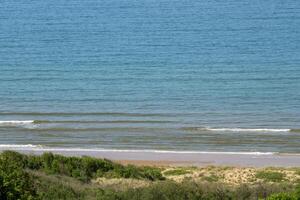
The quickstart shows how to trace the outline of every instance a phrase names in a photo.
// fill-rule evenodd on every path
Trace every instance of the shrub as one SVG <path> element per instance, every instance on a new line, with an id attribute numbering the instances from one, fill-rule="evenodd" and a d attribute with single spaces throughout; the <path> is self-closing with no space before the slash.
<path id="1" fill-rule="evenodd" d="M 256 178 L 266 180 L 264 181 L 275 182 L 279 182 L 284 180 L 285 176 L 286 175 L 280 172 L 270 171 L 260 171 L 256 173 Z"/>
<path id="2" fill-rule="evenodd" d="M 160 170 L 155 168 L 149 167 L 144 167 L 142 168 L 141 169 L 142 173 L 144 178 L 152 181 L 159 180 L 165 180 L 165 176 L 164 178 Z"/>
<path id="3" fill-rule="evenodd" d="M 184 175 L 190 173 L 189 171 L 182 169 L 176 169 L 172 170 L 169 170 L 165 172 L 164 171 L 164 175 L 169 176 Z"/>
<path id="4" fill-rule="evenodd" d="M 79 199 L 80 195 L 78 192 L 74 191 L 75 190 L 71 187 L 64 184 L 58 183 L 54 184 L 48 183 L 44 184 L 44 186 L 40 186 L 39 197 L 40 199 L 49 200 L 55 200 L 64 199 L 66 200 Z"/>
<path id="5" fill-rule="evenodd" d="M 217 175 L 213 174 L 210 174 L 212 175 L 202 177 L 203 180 L 210 182 L 216 182 L 220 179 L 219 178 Z"/>
<path id="6" fill-rule="evenodd" d="M 300 200 L 300 183 L 297 187 L 296 185 L 295 193 L 295 197 L 296 195 L 297 200 Z"/>
<path id="7" fill-rule="evenodd" d="M 297 200 L 296 196 L 293 195 L 288 193 L 281 193 L 277 194 L 274 194 L 268 197 L 267 200 Z"/>
<path id="8" fill-rule="evenodd" d="M 11 151 L 7 151 L 2 153 L 0 159 L 0 195 L 1 199 L 5 199 L 10 200 L 18 199 L 22 200 L 29 199 L 35 199 L 37 197 L 32 177 L 26 172 L 21 168 L 24 166 L 24 162 L 23 157 L 19 154 Z"/>
<path id="9" fill-rule="evenodd" d="M 72 200 L 89 199 L 110 200 L 157 200 L 174 200 L 185 199 L 192 200 L 201 199 L 206 200 L 257 199 L 280 200 L 300 200 L 300 186 L 295 187 L 294 183 L 279 182 L 284 179 L 284 173 L 269 171 L 261 171 L 255 175 L 264 180 L 271 180 L 276 183 L 261 182 L 255 185 L 251 184 L 247 185 L 234 186 L 223 183 L 213 183 L 219 178 L 211 172 L 209 176 L 203 178 L 211 182 L 190 181 L 186 179 L 179 183 L 171 181 L 166 181 L 146 182 L 145 186 L 134 188 L 136 187 L 121 184 L 116 187 L 107 185 L 100 186 L 93 183 L 87 183 L 91 178 L 102 177 L 125 178 L 131 178 L 151 180 L 165 180 L 159 168 L 147 167 L 137 167 L 132 165 L 124 166 L 108 160 L 99 159 L 88 157 L 66 157 L 49 153 L 43 154 L 42 156 L 24 155 L 15 152 L 7 151 L 0 155 L 0 199 L 9 200 L 18 199 L 22 200 L 29 199 L 33 200 L 36 199 L 68 199 Z M 172 170 L 171 174 L 181 174 L 183 169 Z"/>
<path id="10" fill-rule="evenodd" d="M 129 199 L 136 200 L 140 199 L 147 200 L 172 200 L 187 199 L 191 200 L 202 199 L 203 192 L 202 191 L 200 187 L 199 187 L 194 183 L 190 182 L 182 183 L 182 184 L 169 181 L 164 181 L 166 182 L 159 182 L 148 187 L 143 188 L 131 189 L 125 192 L 120 195 L 121 199 Z"/>
<path id="11" fill-rule="evenodd" d="M 163 180 L 164 178 L 159 170 L 155 168 L 149 167 L 137 167 L 132 165 L 124 166 L 105 159 L 98 159 L 86 156 L 82 157 L 67 157 L 59 155 L 55 155 L 51 153 L 45 153 L 40 156 L 29 155 L 25 155 L 15 152 L 7 151 L 3 153 L 2 152 L 1 157 L 4 162 L 13 162 L 18 168 L 34 170 L 41 170 L 49 174 L 58 174 L 73 177 L 85 182 L 89 181 L 90 179 L 98 177 L 119 178 L 131 178 L 138 179 L 159 180 Z"/>
<path id="12" fill-rule="evenodd" d="M 3 164 L 7 163 L 9 166 L 14 168 L 15 167 L 19 169 L 21 168 L 22 169 L 26 165 L 26 161 L 25 157 L 21 154 L 17 152 L 11 151 L 4 151 L 1 155 L 1 159 Z"/>
<path id="13" fill-rule="evenodd" d="M 30 169 L 34 170 L 38 170 L 42 168 L 43 166 L 43 162 L 40 156 L 26 156 L 26 160 L 25 164 L 26 162 L 25 166 Z M 25 157 L 24 154 L 23 156 Z"/>
<path id="14" fill-rule="evenodd" d="M 244 185 L 240 185 L 236 190 L 236 199 L 244 200 L 252 198 L 251 197 L 253 192 L 251 188 L 247 185 L 243 184 Z"/>

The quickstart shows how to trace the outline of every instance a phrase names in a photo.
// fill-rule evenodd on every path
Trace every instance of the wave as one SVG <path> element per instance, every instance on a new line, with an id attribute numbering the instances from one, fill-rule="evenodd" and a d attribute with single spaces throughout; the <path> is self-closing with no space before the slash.
<path id="1" fill-rule="evenodd" d="M 112 149 L 90 148 L 64 148 L 48 147 L 40 145 L 24 144 L 25 145 L 13 144 L 0 144 L 0 150 L 22 150 L 26 151 L 31 150 L 29 151 L 56 152 L 109 152 L 130 153 L 147 153 L 168 154 L 200 154 L 233 155 L 271 155 L 278 154 L 278 152 L 223 152 L 203 151 L 180 151 L 164 150 L 160 150 L 146 149 L 142 150 L 136 149 L 137 150 L 131 149 Z"/>
<path id="2" fill-rule="evenodd" d="M 100 132 L 107 131 L 105 132 L 116 131 L 140 132 L 149 131 L 153 131 L 153 132 L 169 130 L 165 128 L 151 127 L 102 127 L 104 128 L 98 127 L 85 128 L 67 127 L 51 127 L 47 128 L 30 126 L 31 127 L 24 127 L 30 129 L 30 131 L 35 132 L 86 132 L 90 131 L 93 132 L 97 131 Z"/>
<path id="3" fill-rule="evenodd" d="M 206 131 L 223 132 L 300 132 L 300 129 L 278 129 L 260 128 L 218 128 L 200 127 L 184 127 L 183 130 L 192 131 Z"/>
<path id="4" fill-rule="evenodd" d="M 25 126 L 29 126 L 34 124 L 34 120 L 27 120 L 23 121 L 17 120 L 13 120 L 15 121 L 0 121 L 0 127 L 12 127 Z"/>
<path id="5" fill-rule="evenodd" d="M 292 129 L 269 129 L 265 128 L 257 129 L 241 128 L 206 128 L 206 130 L 211 131 L 222 131 L 239 132 L 288 132 Z"/>
<path id="6" fill-rule="evenodd" d="M 43 127 L 38 125 L 43 124 L 81 124 L 79 123 L 86 124 L 145 124 L 174 123 L 177 121 L 155 120 L 113 120 L 95 121 L 65 120 L 12 120 L 8 121 L 0 121 L 0 127 L 17 127 L 26 128 L 38 131 L 64 131 L 68 132 L 83 131 L 157 131 L 170 130 L 175 128 L 169 127 L 170 128 L 164 127 L 93 127 L 85 128 L 61 127 L 41 128 Z M 181 130 L 188 131 L 193 131 L 195 132 L 200 131 L 223 132 L 283 132 L 289 132 L 300 133 L 300 129 L 285 129 L 277 128 L 279 129 L 269 128 L 221 128 L 199 127 L 182 127 Z"/>
<path id="7" fill-rule="evenodd" d="M 160 117 L 171 116 L 175 116 L 179 114 L 175 113 L 177 114 L 169 113 L 132 113 L 114 112 L 0 112 L 0 115 L 9 116 L 16 116 L 14 115 L 23 116 L 119 116 L 138 117 L 150 117 L 155 116 Z"/>
<path id="8" fill-rule="evenodd" d="M 74 123 L 79 124 L 77 123 L 88 124 L 103 124 L 107 123 L 114 124 L 121 124 L 126 123 L 124 124 L 132 123 L 139 124 L 139 123 L 143 124 L 152 123 L 174 123 L 175 121 L 154 120 L 115 120 L 97 121 L 92 121 L 84 120 L 86 121 L 76 120 L 33 120 L 34 124 L 40 124 L 55 123 L 57 124 L 61 123 L 65 124 L 70 123 Z"/>
<path id="9" fill-rule="evenodd" d="M 41 145 L 25 144 L 20 144 L 22 145 L 18 144 L 0 144 L 0 148 L 2 149 L 9 148 L 30 148 L 28 149 L 33 148 L 42 148 L 42 147 Z"/>

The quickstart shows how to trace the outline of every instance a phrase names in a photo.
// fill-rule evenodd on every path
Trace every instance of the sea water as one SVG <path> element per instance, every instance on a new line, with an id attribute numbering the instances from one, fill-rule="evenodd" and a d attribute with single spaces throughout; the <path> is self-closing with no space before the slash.
<path id="1" fill-rule="evenodd" d="M 271 152 L 300 153 L 300 0 L 248 0 L 210 1 L 182 0 L 89 0 L 13 1 L 5 0 L 0 2 L 0 147 L 105 149 L 126 150 L 228 152 Z"/>

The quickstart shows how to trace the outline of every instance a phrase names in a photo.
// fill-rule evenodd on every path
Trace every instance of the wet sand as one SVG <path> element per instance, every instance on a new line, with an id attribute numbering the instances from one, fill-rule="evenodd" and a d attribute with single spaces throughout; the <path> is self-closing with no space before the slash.
<path id="1" fill-rule="evenodd" d="M 60 149 L 19 149 L 8 148 L 4 149 L 0 149 L 0 151 L 7 150 L 12 150 L 29 154 L 40 154 L 50 151 L 57 154 L 61 154 L 67 156 L 81 156 L 85 155 L 100 158 L 104 158 L 120 162 L 124 164 L 149 165 L 156 165 L 162 166 L 166 165 L 179 166 L 206 166 L 210 165 L 223 166 L 257 167 L 300 167 L 300 154 L 260 154 L 226 153 L 192 152 L 182 152 L 178 153 L 174 152 L 154 152 L 132 151 L 101 150 L 97 151 L 93 150 L 78 150 L 74 149 L 70 150 Z"/>

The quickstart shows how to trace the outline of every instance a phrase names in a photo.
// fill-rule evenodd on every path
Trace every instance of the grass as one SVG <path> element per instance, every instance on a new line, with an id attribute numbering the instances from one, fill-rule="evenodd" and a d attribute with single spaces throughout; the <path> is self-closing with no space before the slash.
<path id="1" fill-rule="evenodd" d="M 175 176 L 188 174 L 192 173 L 190 171 L 180 168 L 178 169 L 172 169 L 164 172 L 163 174 L 166 176 Z"/>
<path id="2" fill-rule="evenodd" d="M 202 179 L 202 180 L 210 182 L 215 182 L 219 181 L 219 177 L 218 176 L 214 174 L 211 174 L 207 176 L 203 176 Z"/>
<path id="3" fill-rule="evenodd" d="M 6 151 L 1 154 L 2 159 L 17 163 L 21 168 L 33 170 L 37 170 L 42 171 L 48 174 L 58 174 L 67 176 L 75 178 L 82 181 L 87 182 L 93 179 L 98 177 L 117 178 L 124 178 L 141 179 L 154 181 L 157 180 L 163 180 L 165 179 L 158 168 L 150 167 L 138 167 L 131 165 L 126 166 L 104 159 L 98 159 L 86 156 L 82 157 L 67 157 L 59 155 L 55 155 L 51 153 L 45 153 L 40 156 L 29 155 L 25 155 L 15 152 L 10 151 Z"/>
<path id="4" fill-rule="evenodd" d="M 258 171 L 256 174 L 256 178 L 261 179 L 265 181 L 272 182 L 280 182 L 284 180 L 285 178 L 285 174 L 280 172 L 272 171 Z"/>
<path id="5" fill-rule="evenodd" d="M 191 178 L 184 178 L 180 181 L 171 180 L 174 176 L 187 174 L 185 172 L 192 172 L 197 176 L 197 169 L 192 170 L 188 168 L 172 168 L 166 171 L 172 176 L 166 179 L 161 173 L 160 169 L 151 167 L 138 167 L 131 165 L 124 166 L 108 160 L 98 159 L 87 157 L 66 157 L 47 153 L 40 156 L 25 155 L 9 151 L 0 154 L 0 199 L 41 200 L 58 200 L 62 199 L 69 200 L 177 200 L 181 199 L 194 200 L 198 199 L 205 200 L 251 200 L 258 199 L 281 200 L 295 200 L 300 199 L 300 187 L 297 188 L 295 182 L 291 183 L 283 181 L 285 177 L 284 173 L 275 172 L 271 170 L 258 171 L 256 176 L 267 181 L 235 185 L 231 185 L 222 181 L 224 177 L 216 172 L 219 167 L 212 167 L 196 179 Z M 199 168 L 198 170 L 205 170 L 205 168 Z"/>

